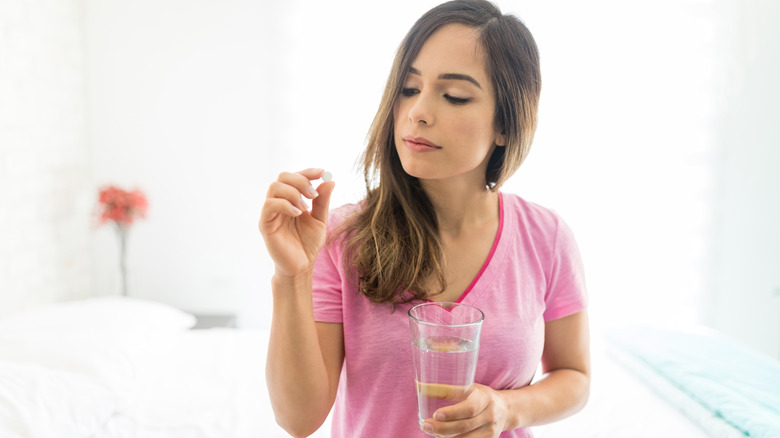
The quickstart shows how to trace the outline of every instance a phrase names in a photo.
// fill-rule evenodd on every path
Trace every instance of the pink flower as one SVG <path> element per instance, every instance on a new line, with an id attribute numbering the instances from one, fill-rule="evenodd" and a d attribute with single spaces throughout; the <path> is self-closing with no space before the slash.
<path id="1" fill-rule="evenodd" d="M 112 221 L 121 226 L 126 225 L 131 225 L 136 218 L 145 218 L 148 204 L 146 197 L 140 190 L 126 191 L 115 186 L 110 185 L 100 189 L 98 201 L 100 209 L 100 215 L 99 220 L 100 224 Z"/>

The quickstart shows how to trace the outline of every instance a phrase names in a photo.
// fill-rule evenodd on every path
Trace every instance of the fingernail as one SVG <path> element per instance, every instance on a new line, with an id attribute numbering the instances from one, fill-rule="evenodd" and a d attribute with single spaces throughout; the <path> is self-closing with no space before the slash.
<path id="1" fill-rule="evenodd" d="M 318 193 L 314 187 L 310 186 L 306 189 L 307 194 L 312 198 L 315 198 L 320 195 Z"/>
<path id="2" fill-rule="evenodd" d="M 431 424 L 427 423 L 424 423 L 423 426 L 423 430 L 427 433 L 431 433 L 433 432 L 433 428 Z"/>
<path id="3" fill-rule="evenodd" d="M 307 211 L 309 208 L 308 204 L 307 206 L 306 204 L 306 200 L 305 202 L 302 198 L 298 200 L 298 208 L 299 208 L 303 211 Z"/>
<path id="4" fill-rule="evenodd" d="M 445 415 L 437 412 L 438 413 L 435 413 L 433 418 L 439 421 L 441 421 L 445 420 Z"/>

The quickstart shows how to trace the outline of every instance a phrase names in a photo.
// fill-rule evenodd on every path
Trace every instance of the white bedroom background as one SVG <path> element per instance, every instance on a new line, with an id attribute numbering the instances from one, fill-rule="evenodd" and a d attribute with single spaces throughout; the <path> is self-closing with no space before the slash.
<path id="1" fill-rule="evenodd" d="M 265 55 L 270 4 L 247 1 L 216 2 L 163 1 L 120 2 L 86 1 L 88 141 L 92 149 L 94 186 L 111 183 L 143 189 L 150 202 L 148 217 L 132 227 L 128 251 L 129 289 L 132 296 L 162 301 L 197 313 L 235 313 L 246 307 L 242 301 L 246 296 L 262 294 L 263 252 L 256 222 L 273 155 L 267 124 L 267 72 L 272 66 Z M 118 286 L 117 241 L 110 228 L 95 232 L 96 293 L 112 293 Z"/>
<path id="2" fill-rule="evenodd" d="M 131 295 L 160 301 L 197 313 L 237 313 L 243 327 L 268 327 L 271 268 L 255 225 L 267 185 L 280 171 L 315 166 L 330 169 L 338 182 L 333 204 L 355 201 L 363 192 L 355 167 L 397 46 L 414 19 L 439 1 L 367 2 L 152 0 L 132 2 L 88 0 L 67 3 L 2 2 L 0 52 L 0 98 L 0 236 L 2 243 L 0 286 L 4 307 L 118 292 L 117 241 L 110 229 L 89 230 L 89 216 L 99 184 L 111 183 L 143 189 L 150 200 L 149 217 L 132 227 L 128 258 Z M 521 16 L 533 32 L 541 49 L 544 84 L 536 141 L 529 159 L 505 189 L 559 211 L 575 231 L 586 261 L 594 325 L 642 322 L 666 324 L 705 323 L 780 358 L 780 215 L 778 104 L 780 91 L 773 78 L 779 77 L 780 4 L 759 0 L 697 0 L 648 2 L 523 0 L 499 3 L 503 10 Z"/>

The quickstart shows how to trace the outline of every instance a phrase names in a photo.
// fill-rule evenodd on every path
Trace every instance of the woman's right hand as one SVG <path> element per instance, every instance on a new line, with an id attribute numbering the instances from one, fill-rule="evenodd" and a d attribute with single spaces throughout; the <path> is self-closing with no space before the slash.
<path id="1" fill-rule="evenodd" d="M 312 270 L 317 256 L 321 248 L 325 244 L 330 197 L 335 185 L 334 181 L 320 184 L 315 190 L 310 181 L 321 177 L 325 171 L 321 169 L 307 169 L 296 173 L 284 172 L 270 185 L 259 221 L 259 228 L 269 253 L 275 264 L 276 275 L 292 277 Z M 302 196 L 312 200 L 310 212 L 303 200 Z"/>

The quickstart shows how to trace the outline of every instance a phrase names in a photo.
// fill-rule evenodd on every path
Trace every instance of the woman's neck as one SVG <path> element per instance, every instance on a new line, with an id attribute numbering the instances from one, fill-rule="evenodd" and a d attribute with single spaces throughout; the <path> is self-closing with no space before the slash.
<path id="1" fill-rule="evenodd" d="M 497 191 L 490 191 L 485 186 L 480 187 L 464 182 L 442 181 L 421 181 L 422 186 L 432 203 L 437 216 L 440 233 L 446 233 L 453 236 L 457 236 L 463 233 L 482 228 L 498 222 L 499 214 L 499 196 Z"/>

